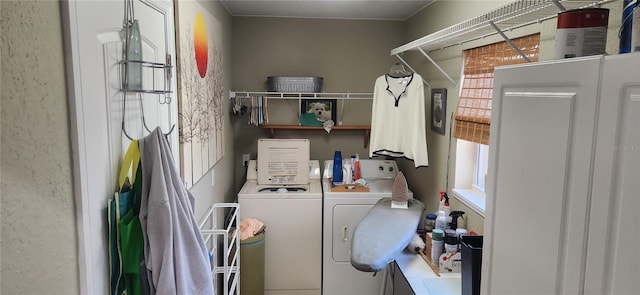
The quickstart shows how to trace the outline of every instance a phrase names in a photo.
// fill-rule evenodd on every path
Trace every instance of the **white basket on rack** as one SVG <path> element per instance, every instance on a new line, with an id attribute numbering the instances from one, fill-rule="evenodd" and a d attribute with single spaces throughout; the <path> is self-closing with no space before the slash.
<path id="1" fill-rule="evenodd" d="M 290 92 L 313 93 L 318 93 L 322 91 L 323 77 L 294 77 L 272 76 L 267 77 L 267 82 L 269 87 L 269 91 L 282 92 Z"/>

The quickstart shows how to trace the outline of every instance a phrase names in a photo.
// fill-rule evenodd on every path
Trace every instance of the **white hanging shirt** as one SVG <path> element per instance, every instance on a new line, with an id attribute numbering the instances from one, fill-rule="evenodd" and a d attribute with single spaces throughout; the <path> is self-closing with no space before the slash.
<path id="1" fill-rule="evenodd" d="M 371 130 L 369 156 L 380 155 L 395 157 L 403 157 L 414 161 L 415 167 L 428 166 L 424 93 L 424 87 L 422 78 L 419 74 L 415 73 L 409 76 L 397 78 L 386 75 L 381 76 L 376 79 L 373 95 Z"/>

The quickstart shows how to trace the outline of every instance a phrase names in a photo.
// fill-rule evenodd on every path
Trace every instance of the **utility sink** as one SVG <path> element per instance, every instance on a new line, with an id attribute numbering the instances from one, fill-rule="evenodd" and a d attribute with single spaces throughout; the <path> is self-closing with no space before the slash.
<path id="1" fill-rule="evenodd" d="M 461 278 L 426 278 L 422 281 L 425 287 L 431 295 L 447 295 L 452 294 L 459 295 L 462 293 L 461 288 Z"/>

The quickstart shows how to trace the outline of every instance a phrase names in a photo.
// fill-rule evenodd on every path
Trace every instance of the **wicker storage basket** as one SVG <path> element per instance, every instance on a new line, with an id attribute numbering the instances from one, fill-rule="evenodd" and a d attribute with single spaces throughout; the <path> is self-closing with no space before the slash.
<path id="1" fill-rule="evenodd" d="M 293 77 L 273 76 L 269 76 L 267 80 L 269 91 L 284 92 L 295 92 L 314 93 L 320 93 L 322 89 L 323 77 Z"/>

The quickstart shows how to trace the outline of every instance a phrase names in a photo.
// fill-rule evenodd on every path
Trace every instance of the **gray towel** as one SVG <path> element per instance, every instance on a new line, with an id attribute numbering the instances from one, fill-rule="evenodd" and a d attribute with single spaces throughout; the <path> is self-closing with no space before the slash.
<path id="1" fill-rule="evenodd" d="M 140 216 L 145 242 L 144 252 L 151 289 L 151 294 L 214 294 L 209 255 L 193 212 L 193 196 L 186 189 L 175 166 L 168 143 L 160 129 L 156 128 L 151 134 L 140 140 L 141 163 L 143 171 L 142 180 L 142 195 Z"/>

